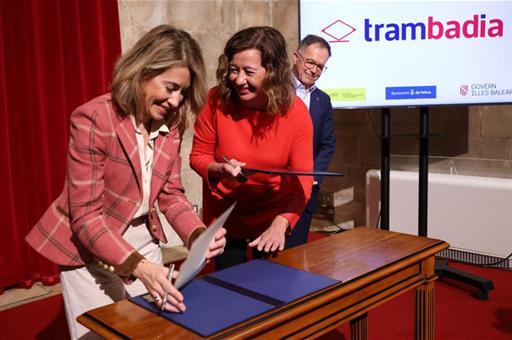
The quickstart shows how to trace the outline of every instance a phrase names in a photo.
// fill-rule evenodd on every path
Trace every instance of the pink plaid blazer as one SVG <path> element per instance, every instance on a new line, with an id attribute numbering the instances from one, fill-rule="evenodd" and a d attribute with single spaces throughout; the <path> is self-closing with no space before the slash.
<path id="1" fill-rule="evenodd" d="M 121 237 L 142 202 L 141 169 L 134 127 L 130 119 L 119 116 L 113 105 L 110 93 L 96 98 L 78 108 L 72 113 L 68 162 L 67 181 L 63 191 L 32 229 L 26 239 L 31 246 L 44 256 L 57 264 L 69 266 L 80 266 L 94 258 L 116 266 L 123 264 L 134 251 L 133 247 Z M 160 209 L 183 241 L 188 244 L 189 238 L 197 228 L 204 228 L 203 224 L 194 212 L 191 205 L 185 196 L 180 177 L 181 163 L 179 152 L 181 140 L 178 132 L 173 129 L 168 134 L 160 133 L 155 142 L 154 156 L 150 195 L 149 230 L 154 238 L 161 241 L 166 241 L 154 204 L 158 200 Z"/>

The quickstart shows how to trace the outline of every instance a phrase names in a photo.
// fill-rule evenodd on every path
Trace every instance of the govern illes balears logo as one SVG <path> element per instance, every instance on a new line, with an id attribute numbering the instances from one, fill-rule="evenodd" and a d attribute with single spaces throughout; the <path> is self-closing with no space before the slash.
<path id="1" fill-rule="evenodd" d="M 497 18 L 487 19 L 487 14 L 476 14 L 472 17 L 464 21 L 454 20 L 450 20 L 446 21 L 438 20 L 433 16 L 428 16 L 426 22 L 383 23 L 374 23 L 368 17 L 364 21 L 364 28 L 365 40 L 368 42 L 375 42 L 383 40 L 388 41 L 437 39 L 490 38 L 503 37 L 503 31 L 504 25 L 502 19 Z"/>
<path id="2" fill-rule="evenodd" d="M 460 96 L 471 96 L 475 97 L 482 96 L 508 96 L 512 95 L 512 88 L 504 88 L 498 87 L 497 83 L 475 83 L 470 85 L 466 84 L 460 86 Z"/>

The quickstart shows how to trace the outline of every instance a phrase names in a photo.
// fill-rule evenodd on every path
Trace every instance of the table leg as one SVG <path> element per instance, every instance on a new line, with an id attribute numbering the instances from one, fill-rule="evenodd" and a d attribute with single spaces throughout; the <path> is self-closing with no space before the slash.
<path id="1" fill-rule="evenodd" d="M 366 340 L 367 338 L 367 313 L 365 313 L 360 316 L 354 319 L 350 320 L 350 330 L 351 340 Z"/>
<path id="2" fill-rule="evenodd" d="M 435 271 L 435 264 L 433 256 L 431 259 L 425 260 L 422 264 L 426 280 L 423 284 L 416 288 L 415 293 L 415 306 L 416 304 L 415 313 L 415 340 L 434 340 L 434 286 L 436 278 Z"/>

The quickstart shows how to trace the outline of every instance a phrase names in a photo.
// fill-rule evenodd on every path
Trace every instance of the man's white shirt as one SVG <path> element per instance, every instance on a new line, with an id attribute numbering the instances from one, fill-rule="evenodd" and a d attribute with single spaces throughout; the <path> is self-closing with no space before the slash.
<path id="1" fill-rule="evenodd" d="M 310 105 L 311 93 L 316 89 L 316 85 L 312 85 L 309 89 L 306 89 L 304 85 L 294 76 L 293 75 L 293 80 L 297 96 L 302 99 L 309 111 Z"/>

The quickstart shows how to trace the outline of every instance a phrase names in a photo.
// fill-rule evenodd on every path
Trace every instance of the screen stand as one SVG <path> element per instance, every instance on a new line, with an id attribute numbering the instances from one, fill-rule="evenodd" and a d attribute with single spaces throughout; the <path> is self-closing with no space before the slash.
<path id="1" fill-rule="evenodd" d="M 429 154 L 428 150 L 429 134 L 429 112 L 428 107 L 421 107 L 420 112 L 419 154 L 419 195 L 418 200 L 419 204 L 418 209 L 418 235 L 427 237 L 428 197 L 428 160 Z M 436 260 L 435 273 L 441 278 L 446 277 L 463 283 L 470 286 L 477 288 L 474 296 L 482 301 L 488 299 L 488 292 L 494 288 L 493 284 L 490 280 L 455 269 L 448 267 L 448 260 Z"/>
<path id="2" fill-rule="evenodd" d="M 389 230 L 389 198 L 390 176 L 390 108 L 383 108 L 381 112 L 381 191 L 380 224 L 380 228 L 384 230 Z"/>
<path id="3" fill-rule="evenodd" d="M 420 114 L 419 153 L 419 168 L 418 227 L 418 235 L 426 237 L 428 235 L 427 231 L 428 203 L 428 160 L 429 154 L 428 149 L 429 143 L 429 112 L 428 107 L 420 107 Z M 382 108 L 382 115 L 381 138 L 382 143 L 381 158 L 381 218 L 380 229 L 389 230 L 389 200 L 390 178 L 390 108 Z M 441 278 L 446 277 L 463 283 L 477 289 L 473 296 L 481 300 L 486 300 L 488 297 L 488 292 L 494 288 L 494 284 L 490 280 L 449 267 L 447 260 L 436 260 L 435 270 L 437 275 Z"/>

